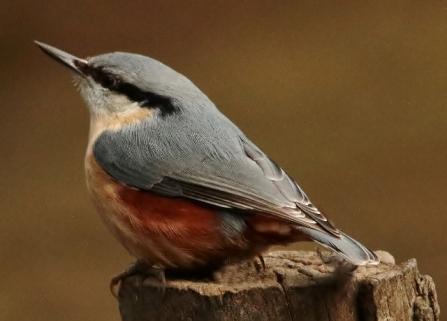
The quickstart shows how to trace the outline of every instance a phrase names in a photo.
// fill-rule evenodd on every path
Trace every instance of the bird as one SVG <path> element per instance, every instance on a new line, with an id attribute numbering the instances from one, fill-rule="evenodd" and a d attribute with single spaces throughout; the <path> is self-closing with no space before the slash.
<path id="1" fill-rule="evenodd" d="M 85 158 L 85 173 L 88 191 L 99 215 L 115 237 L 137 261 L 111 279 L 111 288 L 130 275 L 146 270 L 158 269 L 164 282 L 164 270 L 201 271 L 218 269 L 230 262 L 255 259 L 274 245 L 285 245 L 302 241 L 313 241 L 335 252 L 344 260 L 355 266 L 375 265 L 380 262 L 376 254 L 334 226 L 312 202 L 297 183 L 246 136 L 236 125 L 220 112 L 210 99 L 189 79 L 161 62 L 143 55 L 121 52 L 109 53 L 82 59 L 49 45 L 35 41 L 42 51 L 74 73 L 75 82 L 90 112 L 90 129 Z"/>

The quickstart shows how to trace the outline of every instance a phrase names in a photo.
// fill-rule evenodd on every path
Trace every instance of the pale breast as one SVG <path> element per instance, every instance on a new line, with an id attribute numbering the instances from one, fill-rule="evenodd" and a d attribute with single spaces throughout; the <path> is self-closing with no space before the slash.
<path id="1" fill-rule="evenodd" d="M 85 168 L 87 187 L 93 203 L 101 218 L 112 233 L 131 254 L 137 257 L 141 257 L 138 252 L 136 243 L 135 234 L 132 230 L 132 225 L 128 223 L 132 219 L 132 215 L 120 199 L 118 193 L 120 185 L 116 182 L 101 169 L 94 159 L 91 153 L 86 155 Z"/>

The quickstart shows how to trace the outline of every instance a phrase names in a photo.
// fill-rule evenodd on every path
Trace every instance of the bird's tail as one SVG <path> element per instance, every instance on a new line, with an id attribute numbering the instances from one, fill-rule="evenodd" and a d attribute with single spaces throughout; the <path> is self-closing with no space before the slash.
<path id="1" fill-rule="evenodd" d="M 334 235 L 306 227 L 302 226 L 295 227 L 316 242 L 329 249 L 334 251 L 348 261 L 355 265 L 361 266 L 364 265 L 377 265 L 380 261 L 376 254 L 375 254 L 357 241 L 340 231 L 341 236 L 340 238 Z"/>

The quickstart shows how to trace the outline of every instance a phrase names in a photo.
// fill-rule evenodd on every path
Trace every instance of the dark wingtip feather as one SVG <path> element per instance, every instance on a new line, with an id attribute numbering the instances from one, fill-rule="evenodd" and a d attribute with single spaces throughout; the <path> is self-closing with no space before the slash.
<path id="1" fill-rule="evenodd" d="M 351 263 L 359 266 L 368 265 L 376 265 L 380 263 L 380 261 L 376 254 L 375 254 L 360 243 L 344 233 L 340 232 L 341 238 L 338 238 L 330 234 L 306 227 L 298 226 L 296 228 L 306 234 L 319 244 L 334 251 Z"/>

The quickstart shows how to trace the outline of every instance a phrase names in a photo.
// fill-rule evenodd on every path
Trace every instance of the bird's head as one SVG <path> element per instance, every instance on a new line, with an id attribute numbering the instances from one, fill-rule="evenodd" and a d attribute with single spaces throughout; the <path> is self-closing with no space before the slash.
<path id="1" fill-rule="evenodd" d="M 37 45 L 52 58 L 75 72 L 75 82 L 78 86 L 83 97 L 87 104 L 92 115 L 107 115 L 132 111 L 139 108 L 148 108 L 158 112 L 163 115 L 181 112 L 182 108 L 187 108 L 190 102 L 205 102 L 209 100 L 189 79 L 158 61 L 148 57 L 135 54 L 118 52 L 100 55 L 85 59 L 79 58 L 56 48 L 36 41 Z"/>

